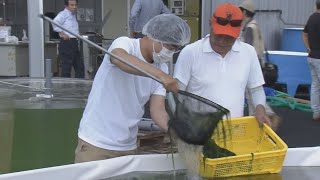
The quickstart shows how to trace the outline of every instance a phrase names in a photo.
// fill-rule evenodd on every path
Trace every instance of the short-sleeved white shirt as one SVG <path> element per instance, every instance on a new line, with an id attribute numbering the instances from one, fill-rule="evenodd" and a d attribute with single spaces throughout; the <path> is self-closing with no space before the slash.
<path id="1" fill-rule="evenodd" d="M 236 40 L 232 48 L 225 57 L 223 57 L 212 49 L 210 42 L 210 37 L 208 34 L 206 37 L 187 46 L 182 50 L 178 58 L 178 60 L 175 66 L 174 77 L 187 86 L 185 91 L 198 95 L 221 105 L 229 110 L 232 118 L 237 117 L 242 117 L 244 108 L 244 96 L 246 87 L 253 88 L 260 86 L 264 84 L 264 80 L 255 49 L 251 45 L 241 42 L 240 40 Z"/>
<path id="2" fill-rule="evenodd" d="M 162 85 L 151 78 L 134 75 L 125 72 L 121 70 L 116 66 L 110 62 L 110 56 L 106 54 L 100 67 L 95 77 L 91 91 L 89 95 L 88 101 L 81 120 L 78 134 L 79 138 L 93 145 L 104 149 L 113 150 L 124 151 L 136 149 L 136 144 L 138 129 L 137 125 L 144 113 L 144 105 L 149 100 L 151 95 L 158 95 L 165 96 L 166 91 Z M 125 50 L 130 54 L 146 62 L 141 53 L 140 48 L 140 43 L 139 39 L 132 39 L 125 37 L 120 37 L 114 41 L 109 49 L 109 52 L 116 48 L 120 48 Z M 167 73 L 168 73 L 168 68 L 166 64 L 152 64 L 156 67 Z"/>

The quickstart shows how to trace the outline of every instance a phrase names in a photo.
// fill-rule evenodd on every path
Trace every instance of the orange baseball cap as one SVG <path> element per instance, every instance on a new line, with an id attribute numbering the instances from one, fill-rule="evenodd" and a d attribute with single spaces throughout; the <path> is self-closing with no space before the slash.
<path id="1" fill-rule="evenodd" d="M 243 14 L 239 7 L 234 5 L 230 3 L 224 3 L 219 6 L 216 9 L 211 18 L 212 29 L 214 34 L 219 34 L 233 36 L 231 37 L 237 38 L 239 37 L 241 29 L 241 25 L 243 18 Z"/>

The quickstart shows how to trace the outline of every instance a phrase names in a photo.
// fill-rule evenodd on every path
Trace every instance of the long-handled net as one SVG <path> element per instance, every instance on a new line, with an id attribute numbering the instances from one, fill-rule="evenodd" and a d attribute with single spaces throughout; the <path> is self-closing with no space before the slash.
<path id="1" fill-rule="evenodd" d="M 180 156 L 183 160 L 188 170 L 189 176 L 197 176 L 200 165 L 200 158 L 217 158 L 230 156 L 234 156 L 235 154 L 227 150 L 226 143 L 226 137 L 230 137 L 230 128 L 224 126 L 228 126 L 228 120 L 223 122 L 223 118 L 229 119 L 229 110 L 209 100 L 191 93 L 180 90 L 178 94 L 169 93 L 167 100 L 167 110 L 170 116 L 169 127 L 170 136 L 175 142 L 178 148 Z M 213 136 L 224 141 L 224 144 L 218 144 L 214 141 Z"/>

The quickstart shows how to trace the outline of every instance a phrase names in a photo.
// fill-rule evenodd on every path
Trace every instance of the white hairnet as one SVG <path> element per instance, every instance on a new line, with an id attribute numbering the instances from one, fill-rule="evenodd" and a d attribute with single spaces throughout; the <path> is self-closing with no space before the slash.
<path id="1" fill-rule="evenodd" d="M 148 22 L 143 28 L 142 33 L 148 37 L 152 39 L 163 43 L 181 46 L 188 44 L 190 40 L 191 32 L 189 25 L 184 20 L 177 16 L 172 14 L 162 14 L 156 16 L 150 20 Z"/>

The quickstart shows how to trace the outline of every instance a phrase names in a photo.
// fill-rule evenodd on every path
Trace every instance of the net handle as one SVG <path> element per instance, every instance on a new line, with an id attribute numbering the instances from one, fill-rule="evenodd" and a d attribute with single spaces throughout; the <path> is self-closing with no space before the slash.
<path id="1" fill-rule="evenodd" d="M 120 57 L 112 53 L 105 49 L 93 42 L 79 35 L 74 33 L 69 30 L 68 30 L 55 22 L 50 18 L 42 14 L 40 14 L 39 17 L 53 24 L 63 30 L 73 35 L 83 41 L 87 43 L 104 52 L 112 57 L 117 59 L 123 63 L 124 63 L 134 69 L 140 72 L 149 77 L 162 84 L 164 84 L 158 78 L 140 68 L 134 65 Z"/>

